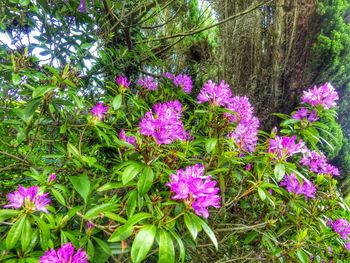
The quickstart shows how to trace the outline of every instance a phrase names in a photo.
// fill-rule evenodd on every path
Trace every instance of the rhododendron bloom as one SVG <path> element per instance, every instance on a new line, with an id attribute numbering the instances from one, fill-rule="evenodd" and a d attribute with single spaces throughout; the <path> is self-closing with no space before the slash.
<path id="1" fill-rule="evenodd" d="M 79 6 L 78 7 L 78 11 L 82 13 L 86 13 L 86 0 L 80 0 Z"/>
<path id="2" fill-rule="evenodd" d="M 320 174 L 329 174 L 335 176 L 339 176 L 340 174 L 339 169 L 334 166 L 330 164 L 327 163 L 327 160 L 325 156 L 322 152 L 319 152 L 307 150 L 304 154 L 302 160 L 301 158 L 300 163 L 304 166 L 305 166 L 309 167 L 310 171 Z"/>
<path id="3" fill-rule="evenodd" d="M 142 79 L 142 78 L 137 81 L 137 85 L 141 86 L 142 87 L 151 91 L 156 90 L 157 90 L 158 86 L 158 84 L 154 79 L 152 76 L 148 76 L 146 77 Z"/>
<path id="4" fill-rule="evenodd" d="M 344 248 L 349 251 L 350 251 L 350 242 L 346 242 L 348 243 L 345 243 Z"/>
<path id="5" fill-rule="evenodd" d="M 328 220 L 327 225 L 329 226 L 344 239 L 348 239 L 350 234 L 350 223 L 345 219 L 341 218 L 334 221 L 333 221 L 330 219 Z"/>
<path id="6" fill-rule="evenodd" d="M 53 174 L 50 174 L 48 178 L 48 182 L 52 183 L 53 182 L 57 180 L 57 175 L 55 173 L 51 173 Z"/>
<path id="7" fill-rule="evenodd" d="M 304 142 L 300 139 L 298 143 L 296 143 L 296 137 L 295 135 L 291 137 L 285 136 L 279 137 L 281 136 L 275 136 L 275 138 L 269 140 L 269 152 L 275 154 L 277 154 L 278 159 L 282 159 L 286 160 L 289 157 L 296 153 L 302 152 L 305 150 L 305 146 Z"/>
<path id="8" fill-rule="evenodd" d="M 57 249 L 57 251 L 53 249 L 51 249 L 45 252 L 43 256 L 40 257 L 40 263 L 88 263 L 88 258 L 86 253 L 80 248 L 78 249 L 76 253 L 74 253 L 75 248 L 70 242 L 61 246 L 61 248 Z"/>
<path id="9" fill-rule="evenodd" d="M 101 102 L 97 103 L 91 110 L 91 113 L 92 115 L 97 117 L 100 120 L 102 120 L 104 116 L 104 114 L 108 111 L 109 107 L 110 106 L 103 106 L 103 103 L 99 103 Z"/>
<path id="10" fill-rule="evenodd" d="M 164 72 L 163 74 L 162 72 L 162 76 L 171 80 L 174 79 L 174 75 L 172 73 L 168 72 Z"/>
<path id="11" fill-rule="evenodd" d="M 19 185 L 18 190 L 8 194 L 7 197 L 10 202 L 6 205 L 3 207 L 7 208 L 12 207 L 16 209 L 24 208 L 28 210 L 35 211 L 42 211 L 48 214 L 48 210 L 46 208 L 46 206 L 50 203 L 51 199 L 47 198 L 48 194 L 49 193 L 39 194 L 39 187 L 37 186 L 32 186 L 28 188 L 22 187 L 24 186 Z"/>
<path id="12" fill-rule="evenodd" d="M 250 103 L 247 97 L 235 96 L 230 101 L 225 107 L 236 114 L 225 113 L 225 117 L 230 121 L 237 124 L 234 131 L 229 133 L 228 137 L 234 139 L 235 143 L 241 150 L 246 151 L 253 152 L 257 143 L 258 139 L 258 135 L 259 121 L 253 114 L 253 108 Z"/>
<path id="13" fill-rule="evenodd" d="M 126 88 L 130 86 L 130 81 L 128 81 L 127 77 L 120 75 L 116 77 L 116 82 L 118 86 L 123 86 L 121 87 Z"/>
<path id="14" fill-rule="evenodd" d="M 313 122 L 319 119 L 315 110 L 312 110 L 310 114 L 307 112 L 309 112 L 308 108 L 302 108 L 292 115 L 293 120 L 294 119 L 301 120 L 307 120 L 309 122 Z"/>
<path id="15" fill-rule="evenodd" d="M 292 173 L 289 175 L 285 175 L 283 180 L 280 182 L 280 186 L 282 186 L 286 187 L 287 191 L 298 195 L 303 194 L 306 198 L 310 197 L 311 198 L 315 198 L 315 195 L 316 189 L 314 185 L 311 181 L 305 180 L 303 180 L 302 185 L 299 181 L 296 176 Z"/>
<path id="16" fill-rule="evenodd" d="M 132 145 L 137 146 L 136 139 L 134 136 L 128 136 L 125 134 L 125 130 L 123 129 L 122 129 L 119 134 L 119 139 L 128 143 Z"/>
<path id="17" fill-rule="evenodd" d="M 205 83 L 198 96 L 197 95 L 198 103 L 210 102 L 209 103 L 216 106 L 225 106 L 230 103 L 232 95 L 229 85 L 227 84 L 223 81 L 218 85 L 217 85 L 212 81 L 210 80 L 206 83 Z"/>
<path id="18" fill-rule="evenodd" d="M 178 87 L 180 86 L 183 92 L 188 93 L 188 94 L 191 93 L 193 86 L 192 82 L 191 77 L 185 74 L 178 74 L 173 80 L 174 85 Z"/>
<path id="19" fill-rule="evenodd" d="M 183 124 L 181 119 L 182 113 L 182 106 L 180 102 L 176 100 L 177 101 L 171 101 L 164 103 L 159 103 L 153 106 L 153 110 L 147 112 L 139 124 L 140 129 L 139 133 L 148 136 L 153 136 L 158 144 L 169 144 L 174 141 L 177 140 L 185 141 L 189 134 L 184 130 Z"/>
<path id="20" fill-rule="evenodd" d="M 177 174 L 170 174 L 170 182 L 165 185 L 170 187 L 172 192 L 174 193 L 172 199 L 177 200 L 183 199 L 186 203 L 191 204 L 192 207 L 197 215 L 202 216 L 205 218 L 209 217 L 208 207 L 212 206 L 216 208 L 220 208 L 220 197 L 218 194 L 220 188 L 216 187 L 217 182 L 213 180 L 211 176 L 204 176 L 204 166 L 200 164 L 197 164 L 193 166 L 187 166 L 185 170 L 181 169 L 177 170 Z"/>
<path id="21" fill-rule="evenodd" d="M 304 91 L 301 99 L 301 103 L 303 104 L 308 103 L 312 106 L 322 105 L 325 109 L 329 109 L 336 106 L 336 102 L 335 101 L 339 99 L 338 94 L 330 83 L 327 82 L 318 88 L 315 86 L 307 91 Z"/>

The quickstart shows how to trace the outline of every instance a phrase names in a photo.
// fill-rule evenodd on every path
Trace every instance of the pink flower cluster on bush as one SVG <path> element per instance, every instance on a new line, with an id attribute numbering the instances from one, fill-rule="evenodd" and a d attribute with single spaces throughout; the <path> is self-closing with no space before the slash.
<path id="1" fill-rule="evenodd" d="M 286 188 L 288 192 L 293 193 L 299 195 L 303 194 L 306 198 L 315 198 L 316 189 L 314 185 L 311 181 L 305 180 L 304 179 L 302 183 L 301 184 L 295 174 L 291 173 L 290 175 L 285 175 L 283 180 L 280 182 L 280 186 L 282 186 Z"/>
<path id="2" fill-rule="evenodd" d="M 40 263 L 88 263 L 88 258 L 86 253 L 80 248 L 78 249 L 76 253 L 74 253 L 75 248 L 70 242 L 69 243 L 62 245 L 57 251 L 53 249 L 47 250 L 41 258 L 40 256 Z"/>
<path id="3" fill-rule="evenodd" d="M 159 103 L 153 106 L 153 110 L 147 112 L 141 120 L 139 124 L 139 133 L 145 135 L 154 137 L 154 138 L 158 144 L 169 144 L 177 140 L 185 141 L 188 135 L 184 128 L 181 118 L 182 116 L 182 107 L 181 103 L 177 100 L 163 103 Z"/>
<path id="4" fill-rule="evenodd" d="M 314 172 L 318 174 L 329 174 L 335 176 L 339 176 L 340 174 L 339 169 L 334 166 L 330 164 L 328 164 L 327 159 L 322 152 L 319 153 L 315 151 L 311 151 L 307 149 L 307 151 L 305 152 L 303 157 L 300 162 L 303 165 L 309 167 L 310 171 Z"/>
<path id="5" fill-rule="evenodd" d="M 6 208 L 13 207 L 14 209 L 18 209 L 23 208 L 34 211 L 42 211 L 46 213 L 48 213 L 48 211 L 46 207 L 51 201 L 48 197 L 47 199 L 48 193 L 40 194 L 39 193 L 39 187 L 37 186 L 32 186 L 28 188 L 22 187 L 24 186 L 19 185 L 18 190 L 8 194 L 7 197 L 10 202 L 10 203 L 4 206 Z"/>
<path id="6" fill-rule="evenodd" d="M 181 169 L 177 170 L 177 174 L 170 174 L 170 182 L 165 185 L 170 187 L 172 191 L 175 195 L 171 198 L 177 200 L 181 199 L 190 204 L 194 210 L 196 214 L 205 218 L 209 217 L 208 207 L 212 206 L 216 208 L 220 208 L 220 197 L 218 194 L 219 188 L 215 187 L 217 183 L 216 181 L 213 181 L 211 176 L 204 176 L 204 166 L 201 164 L 196 164 L 193 166 L 187 166 L 185 170 Z"/>
<path id="7" fill-rule="evenodd" d="M 269 153 L 271 153 L 277 155 L 277 158 L 281 160 L 281 159 L 286 160 L 293 155 L 297 153 L 299 153 L 305 150 L 305 144 L 300 138 L 299 142 L 296 142 L 296 137 L 295 135 L 291 137 L 287 136 L 278 136 L 276 135 L 274 139 L 270 139 L 269 142 Z"/>
<path id="8" fill-rule="evenodd" d="M 350 240 L 349 242 L 350 236 L 350 224 L 346 219 L 340 218 L 334 221 L 333 222 L 330 218 L 326 224 L 332 228 L 334 232 L 338 233 L 344 241 L 349 241 L 344 244 L 345 249 L 346 249 L 350 251 Z"/>
<path id="9" fill-rule="evenodd" d="M 325 109 L 329 109 L 336 106 L 336 102 L 335 101 L 339 99 L 338 94 L 334 88 L 329 82 L 326 83 L 319 87 L 315 86 L 306 91 L 305 90 L 301 99 L 301 103 L 304 104 L 308 103 L 312 106 L 316 106 L 320 105 L 321 106 Z"/>

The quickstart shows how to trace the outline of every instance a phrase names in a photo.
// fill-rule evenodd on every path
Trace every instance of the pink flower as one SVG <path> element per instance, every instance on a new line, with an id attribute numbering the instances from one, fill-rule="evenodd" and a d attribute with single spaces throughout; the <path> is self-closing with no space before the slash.
<path id="1" fill-rule="evenodd" d="M 137 146 L 136 139 L 134 136 L 128 136 L 125 134 L 125 130 L 123 129 L 122 128 L 119 134 L 119 139 L 128 143 L 132 145 Z"/>
<path id="2" fill-rule="evenodd" d="M 289 157 L 297 153 L 302 152 L 305 150 L 305 146 L 304 142 L 300 139 L 298 143 L 296 143 L 296 137 L 295 135 L 291 137 L 286 136 L 282 136 L 282 137 L 276 135 L 274 139 L 270 139 L 269 142 L 269 153 L 277 154 L 278 159 L 282 159 L 286 160 Z"/>
<path id="3" fill-rule="evenodd" d="M 82 13 L 86 13 L 86 0 L 80 0 L 79 6 L 78 7 L 78 11 Z"/>
<path id="4" fill-rule="evenodd" d="M 90 221 L 88 221 L 90 220 L 86 221 L 86 226 L 87 230 L 89 230 L 93 229 L 95 225 Z"/>
<path id="5" fill-rule="evenodd" d="M 330 225 L 333 230 L 334 231 L 340 235 L 343 239 L 348 239 L 350 234 L 350 223 L 345 219 L 341 218 L 334 221 L 333 221 L 330 219 L 329 219 L 327 224 L 329 227 Z"/>
<path id="6" fill-rule="evenodd" d="M 300 108 L 297 112 L 292 115 L 292 117 L 293 119 L 302 120 L 306 119 L 309 122 L 313 122 L 319 119 L 315 110 L 312 110 L 310 114 L 308 114 L 308 109 L 306 108 Z"/>
<path id="7" fill-rule="evenodd" d="M 180 86 L 182 90 L 183 91 L 188 94 L 191 93 L 193 86 L 192 82 L 191 77 L 185 74 L 178 74 L 173 80 L 174 85 L 177 87 L 179 87 Z"/>
<path id="8" fill-rule="evenodd" d="M 91 113 L 92 115 L 97 117 L 100 120 L 102 120 L 104 116 L 104 114 L 108 111 L 109 107 L 110 106 L 103 106 L 103 103 L 99 103 L 101 102 L 97 103 L 91 110 Z"/>
<path id="9" fill-rule="evenodd" d="M 301 99 L 301 103 L 303 104 L 308 103 L 312 106 L 322 105 L 325 109 L 329 109 L 336 106 L 336 102 L 335 101 L 339 99 L 338 94 L 330 83 L 327 82 L 318 88 L 315 86 L 307 91 L 304 91 Z"/>
<path id="10" fill-rule="evenodd" d="M 164 72 L 163 74 L 162 72 L 162 76 L 171 80 L 174 79 L 174 75 L 172 73 L 168 72 Z"/>
<path id="11" fill-rule="evenodd" d="M 124 88 L 128 88 L 130 85 L 130 81 L 128 81 L 127 77 L 120 75 L 115 78 L 117 79 L 115 79 L 118 86 L 122 86 Z"/>
<path id="12" fill-rule="evenodd" d="M 85 252 L 80 247 L 74 255 L 74 251 L 75 249 L 73 246 L 70 242 L 63 245 L 56 252 L 53 248 L 45 252 L 43 256 L 40 257 L 40 263 L 88 263 L 88 258 Z"/>
<path id="13" fill-rule="evenodd" d="M 153 110 L 146 113 L 139 124 L 139 133 L 148 136 L 153 136 L 158 144 L 169 144 L 176 140 L 184 141 L 188 138 L 188 134 L 184 129 L 183 124 L 181 119 L 182 113 L 182 106 L 180 102 L 176 100 L 177 101 L 171 101 L 164 103 L 159 103 L 153 106 Z"/>
<path id="14" fill-rule="evenodd" d="M 51 173 L 53 174 L 50 174 L 48 178 L 48 182 L 51 183 L 57 180 L 57 175 L 55 173 Z"/>
<path id="15" fill-rule="evenodd" d="M 219 188 L 215 187 L 217 183 L 216 181 L 213 181 L 211 176 L 204 176 L 204 166 L 201 164 L 197 164 L 193 166 L 187 166 L 185 170 L 181 169 L 177 170 L 177 174 L 170 174 L 170 182 L 165 185 L 170 187 L 172 191 L 175 195 L 171 198 L 175 200 L 183 199 L 186 203 L 190 203 L 196 214 L 205 218 L 209 217 L 208 207 L 212 206 L 216 208 L 220 208 L 220 197 L 218 194 Z"/>
<path id="16" fill-rule="evenodd" d="M 32 186 L 28 188 L 22 187 L 24 186 L 19 185 L 18 190 L 8 194 L 7 197 L 9 199 L 10 203 L 4 206 L 5 208 L 12 207 L 15 209 L 19 209 L 22 207 L 28 210 L 35 211 L 42 211 L 48 214 L 48 210 L 46 208 L 46 207 L 51 201 L 48 197 L 47 199 L 48 193 L 40 194 L 39 193 L 39 187 L 37 186 Z"/>
<path id="17" fill-rule="evenodd" d="M 330 164 L 328 164 L 327 159 L 325 156 L 322 152 L 319 153 L 315 151 L 311 151 L 307 149 L 303 155 L 303 157 L 300 161 L 300 163 L 304 166 L 309 167 L 310 171 L 320 174 L 329 174 L 335 176 L 339 176 L 340 174 L 339 169 L 334 166 Z"/>
<path id="18" fill-rule="evenodd" d="M 210 102 L 209 103 L 216 106 L 225 106 L 230 103 L 232 94 L 229 85 L 227 84 L 223 81 L 218 85 L 217 85 L 212 81 L 210 80 L 206 83 L 205 83 L 198 96 L 197 95 L 198 103 Z"/>
<path id="19" fill-rule="evenodd" d="M 157 90 L 158 86 L 158 83 L 156 82 L 152 76 L 148 76 L 142 79 L 141 77 L 137 82 L 137 86 L 138 85 L 146 89 L 151 90 L 149 91 Z"/>
<path id="20" fill-rule="evenodd" d="M 346 242 L 348 243 L 345 243 L 344 248 L 349 251 L 350 251 L 350 242 Z"/>
<path id="21" fill-rule="evenodd" d="M 316 189 L 314 185 L 311 181 L 305 180 L 304 179 L 302 185 L 297 178 L 292 172 L 290 175 L 285 175 L 283 180 L 280 182 L 280 186 L 285 186 L 288 192 L 290 192 L 294 193 L 298 195 L 303 194 L 306 198 L 310 197 L 311 198 L 315 198 L 315 195 Z"/>

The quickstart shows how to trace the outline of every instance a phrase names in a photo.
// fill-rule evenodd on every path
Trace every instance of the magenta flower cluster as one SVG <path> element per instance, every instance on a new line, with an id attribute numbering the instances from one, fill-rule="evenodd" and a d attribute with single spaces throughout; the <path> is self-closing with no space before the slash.
<path id="1" fill-rule="evenodd" d="M 258 134 L 259 122 L 258 118 L 253 115 L 253 108 L 250 103 L 247 97 L 235 96 L 229 102 L 226 106 L 226 108 L 234 112 L 236 114 L 224 114 L 231 122 L 237 123 L 235 130 L 228 134 L 228 138 L 233 138 L 236 144 L 241 150 L 250 152 L 254 152 L 256 145 L 258 141 Z"/>
<path id="2" fill-rule="evenodd" d="M 309 167 L 310 171 L 314 172 L 318 174 L 327 174 L 335 176 L 339 176 L 340 174 L 339 169 L 334 166 L 330 164 L 328 164 L 327 159 L 323 153 L 321 152 L 311 151 L 307 149 L 302 158 L 299 162 L 304 166 Z"/>
<path id="3" fill-rule="evenodd" d="M 163 103 L 159 103 L 153 106 L 153 110 L 147 112 L 141 120 L 139 124 L 139 133 L 148 136 L 153 136 L 158 144 L 169 144 L 174 141 L 178 140 L 185 141 L 188 136 L 188 134 L 184 129 L 183 123 L 181 119 L 182 115 L 182 107 L 181 103 L 177 100 Z"/>
<path id="4" fill-rule="evenodd" d="M 128 143 L 132 145 L 137 146 L 136 139 L 134 136 L 127 136 L 124 129 L 121 129 L 120 133 L 119 134 L 119 139 Z"/>
<path id="5" fill-rule="evenodd" d="M 349 251 L 350 251 L 350 240 L 349 242 L 350 236 L 350 224 L 346 219 L 340 218 L 334 221 L 333 222 L 330 218 L 326 224 L 332 228 L 334 232 L 338 233 L 345 242 L 344 248 Z"/>
<path id="6" fill-rule="evenodd" d="M 39 194 L 39 187 L 37 186 L 32 186 L 28 188 L 22 187 L 24 186 L 19 185 L 18 190 L 8 194 L 7 197 L 10 202 L 6 205 L 3 207 L 7 208 L 12 207 L 16 209 L 24 208 L 31 211 L 42 211 L 46 213 L 48 213 L 48 211 L 46 207 L 50 202 L 51 200 L 47 197 L 49 193 Z"/>
<path id="7" fill-rule="evenodd" d="M 100 102 L 96 104 L 91 110 L 91 112 L 92 116 L 96 116 L 99 120 L 102 120 L 104 116 L 104 114 L 108 111 L 109 107 L 110 106 L 103 106 L 103 103 Z"/>
<path id="8" fill-rule="evenodd" d="M 296 137 L 295 135 L 291 137 L 287 136 L 280 136 L 276 135 L 275 138 L 269 140 L 269 148 L 268 152 L 278 156 L 276 157 L 281 160 L 287 160 L 288 157 L 290 157 L 295 154 L 298 153 L 305 151 L 305 146 L 304 142 L 300 139 L 299 142 L 296 142 Z"/>
<path id="9" fill-rule="evenodd" d="M 319 118 L 315 110 L 312 110 L 309 114 L 309 109 L 307 108 L 301 108 L 297 110 L 297 112 L 292 115 L 292 118 L 298 120 L 307 120 L 309 122 L 313 122 L 318 120 Z"/>
<path id="10" fill-rule="evenodd" d="M 206 83 L 205 83 L 203 87 L 197 97 L 199 103 L 209 102 L 212 105 L 225 107 L 226 105 L 230 103 L 232 95 L 231 90 L 229 85 L 227 84 L 222 80 L 219 85 L 215 85 L 217 84 L 210 80 Z"/>
<path id="11" fill-rule="evenodd" d="M 192 82 L 191 77 L 185 74 L 180 74 L 175 77 L 174 76 L 173 82 L 176 87 L 180 87 L 182 90 L 183 91 L 188 94 L 191 93 L 193 86 Z"/>
<path id="12" fill-rule="evenodd" d="M 306 91 L 303 92 L 303 95 L 301 99 L 301 103 L 303 104 L 308 103 L 312 106 L 316 106 L 320 105 L 321 106 L 325 109 L 329 109 L 336 106 L 336 100 L 338 100 L 339 99 L 338 94 L 334 88 L 329 82 L 326 83 L 319 87 L 315 86 Z"/>
<path id="13" fill-rule="evenodd" d="M 148 76 L 144 78 L 140 78 L 137 82 L 137 85 L 143 87 L 143 88 L 151 91 L 156 90 L 157 90 L 158 86 L 158 84 L 154 79 L 152 76 Z"/>
<path id="14" fill-rule="evenodd" d="M 130 86 L 131 82 L 129 81 L 128 81 L 127 77 L 123 76 L 124 75 L 121 75 L 117 76 L 115 80 L 117 85 L 122 87 L 124 88 L 128 88 Z"/>
<path id="15" fill-rule="evenodd" d="M 186 203 L 191 205 L 197 215 L 202 216 L 205 218 L 209 217 L 208 207 L 212 206 L 216 208 L 220 208 L 220 203 L 219 188 L 214 186 L 218 183 L 213 180 L 211 176 L 204 176 L 204 166 L 201 164 L 196 164 L 193 166 L 187 166 L 185 170 L 181 169 L 177 170 L 177 174 L 170 174 L 170 182 L 166 184 L 171 190 L 175 195 L 173 195 L 172 199 L 177 200 L 184 200 Z"/>
<path id="16" fill-rule="evenodd" d="M 74 253 L 75 249 L 73 245 L 69 242 L 70 243 L 63 244 L 57 251 L 53 249 L 51 249 L 45 252 L 43 256 L 40 257 L 40 263 L 88 263 L 88 258 L 86 252 L 79 248 L 76 253 Z"/>
<path id="17" fill-rule="evenodd" d="M 295 174 L 291 173 L 290 175 L 285 175 L 283 180 L 280 182 L 280 186 L 282 186 L 286 188 L 288 192 L 293 193 L 299 195 L 303 194 L 306 198 L 315 198 L 316 189 L 314 185 L 311 181 L 307 180 L 303 180 L 301 184 Z"/>

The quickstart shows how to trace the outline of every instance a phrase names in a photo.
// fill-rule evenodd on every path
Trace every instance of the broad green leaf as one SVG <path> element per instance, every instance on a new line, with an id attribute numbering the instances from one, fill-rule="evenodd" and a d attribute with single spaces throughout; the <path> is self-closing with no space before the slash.
<path id="1" fill-rule="evenodd" d="M 61 193 L 57 190 L 55 189 L 51 189 L 51 192 L 54 196 L 58 202 L 64 206 L 66 205 L 65 199 L 64 198 Z"/>
<path id="2" fill-rule="evenodd" d="M 263 189 L 259 188 L 258 189 L 258 193 L 261 200 L 264 201 L 266 199 L 266 195 Z"/>
<path id="3" fill-rule="evenodd" d="M 309 262 L 309 258 L 307 254 L 302 250 L 300 249 L 298 249 L 296 253 L 298 257 L 302 263 L 307 263 Z"/>
<path id="4" fill-rule="evenodd" d="M 218 249 L 218 243 L 216 237 L 214 233 L 211 229 L 206 223 L 205 221 L 197 217 L 200 220 L 201 224 L 202 227 L 204 231 L 208 236 L 212 242 L 216 249 L 217 251 Z M 194 214 L 193 217 L 195 216 Z"/>
<path id="5" fill-rule="evenodd" d="M 274 175 L 276 179 L 278 182 L 282 180 L 285 174 L 285 165 L 281 163 L 277 163 L 274 169 Z"/>
<path id="6" fill-rule="evenodd" d="M 197 235 L 198 233 L 198 229 L 196 224 L 191 218 L 188 214 L 184 214 L 184 220 L 185 224 L 191 235 L 194 241 L 195 240 L 196 240 Z"/>
<path id="7" fill-rule="evenodd" d="M 0 222 L 7 220 L 7 219 L 12 218 L 18 216 L 21 212 L 22 211 L 10 209 L 0 209 Z"/>
<path id="8" fill-rule="evenodd" d="M 7 250 L 9 250 L 13 248 L 16 244 L 20 237 L 21 237 L 22 231 L 24 227 L 26 219 L 26 216 L 24 215 L 18 220 L 14 223 L 7 234 L 5 242 Z"/>
<path id="9" fill-rule="evenodd" d="M 174 237 L 178 244 L 179 250 L 179 262 L 183 262 L 182 263 L 185 261 L 185 249 L 182 239 L 179 237 L 180 236 L 173 231 L 172 230 L 168 230 L 170 234 Z"/>
<path id="10" fill-rule="evenodd" d="M 127 203 L 126 212 L 128 216 L 129 217 L 133 216 L 134 213 L 136 208 L 137 202 L 137 192 L 138 191 L 134 190 L 130 192 L 129 191 L 129 196 L 127 200 Z"/>
<path id="11" fill-rule="evenodd" d="M 50 230 L 48 225 L 40 218 L 36 216 L 32 215 L 32 216 L 36 222 L 38 227 L 39 227 L 40 231 L 40 240 L 41 248 L 45 251 L 47 250 L 48 246 L 48 242 L 50 238 Z"/>
<path id="12" fill-rule="evenodd" d="M 106 254 L 111 255 L 112 253 L 111 249 L 110 248 L 106 242 L 96 237 L 93 237 L 92 235 L 92 237 L 101 248 Z"/>
<path id="13" fill-rule="evenodd" d="M 132 262 L 137 263 L 142 262 L 145 258 L 150 250 L 153 244 L 155 236 L 156 236 L 157 229 L 155 225 L 145 225 L 137 234 L 133 242 L 131 249 L 131 256 Z"/>
<path id="14" fill-rule="evenodd" d="M 51 91 L 57 87 L 53 86 L 41 86 L 39 87 L 38 87 L 33 91 L 32 96 L 33 100 L 35 98 L 44 96 L 46 93 Z"/>
<path id="15" fill-rule="evenodd" d="M 148 166 L 145 166 L 141 174 L 137 184 L 138 188 L 138 191 L 141 196 L 147 193 L 151 187 L 153 182 L 154 176 L 152 168 Z"/>
<path id="16" fill-rule="evenodd" d="M 165 230 L 161 229 L 159 229 L 159 258 L 158 263 L 174 263 L 175 261 L 175 252 L 172 239 L 170 235 Z"/>
<path id="17" fill-rule="evenodd" d="M 118 110 L 120 107 L 122 103 L 122 96 L 123 95 L 119 94 L 113 99 L 112 104 L 114 110 Z"/>
<path id="18" fill-rule="evenodd" d="M 15 84 L 15 86 L 20 84 L 21 83 L 21 79 L 20 75 L 13 73 L 12 76 L 12 82 L 14 86 Z"/>
<path id="19" fill-rule="evenodd" d="M 69 157 L 72 153 L 74 157 L 80 158 L 80 154 L 78 149 L 73 145 L 71 143 L 67 143 L 67 147 L 68 155 Z"/>
<path id="20" fill-rule="evenodd" d="M 141 164 L 136 162 L 126 167 L 122 175 L 122 181 L 124 185 L 126 184 L 139 174 L 141 170 L 142 170 L 144 166 Z"/>
<path id="21" fill-rule="evenodd" d="M 206 147 L 206 151 L 209 153 L 211 153 L 215 148 L 217 144 L 218 140 L 217 138 L 208 138 L 206 141 L 205 145 Z"/>
<path id="22" fill-rule="evenodd" d="M 257 232 L 253 231 L 251 231 L 245 238 L 243 242 L 244 244 L 248 244 L 252 242 L 256 237 L 257 236 Z"/>
<path id="23" fill-rule="evenodd" d="M 136 214 L 129 219 L 127 221 L 124 225 L 120 227 L 114 232 L 113 233 L 108 240 L 110 242 L 117 242 L 123 240 L 127 238 L 132 234 L 133 230 L 133 225 L 145 219 L 153 217 L 151 214 L 147 213 L 140 213 Z"/>
<path id="24" fill-rule="evenodd" d="M 87 220 L 99 215 L 99 214 L 107 211 L 111 211 L 116 210 L 117 206 L 116 204 L 108 203 L 100 205 L 99 205 L 92 208 L 93 209 L 88 210 L 84 216 L 85 220 L 86 218 Z"/>
<path id="25" fill-rule="evenodd" d="M 88 177 L 86 174 L 82 174 L 78 176 L 70 176 L 69 179 L 71 183 L 72 183 L 75 190 L 81 195 L 85 202 L 86 204 L 90 191 L 90 182 Z"/>
<path id="26" fill-rule="evenodd" d="M 21 240 L 22 250 L 25 251 L 28 247 L 29 246 L 32 239 L 32 229 L 31 224 L 28 218 L 26 218 L 26 220 L 24 222 L 22 231 L 21 236 Z"/>
<path id="27" fill-rule="evenodd" d="M 102 186 L 96 190 L 98 191 L 98 192 L 111 190 L 112 189 L 117 189 L 122 188 L 126 186 L 131 186 L 136 184 L 133 182 L 129 182 L 129 183 L 124 185 L 122 182 L 118 182 L 116 183 L 107 183 Z"/>

